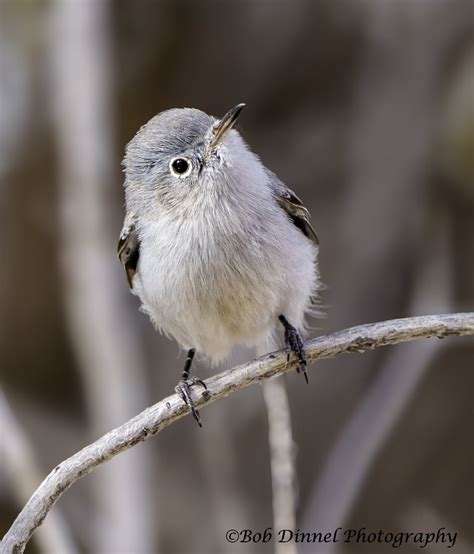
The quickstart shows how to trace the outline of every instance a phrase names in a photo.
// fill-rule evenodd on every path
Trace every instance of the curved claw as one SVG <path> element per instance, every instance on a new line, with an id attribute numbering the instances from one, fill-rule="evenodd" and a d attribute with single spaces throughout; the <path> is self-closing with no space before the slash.
<path id="1" fill-rule="evenodd" d="M 208 390 L 208 388 L 205 382 L 201 379 L 197 377 L 191 377 L 188 381 L 189 386 L 195 385 L 199 385 L 203 387 L 207 392 Z"/>
<path id="2" fill-rule="evenodd" d="M 175 390 L 176 392 L 191 411 L 193 417 L 199 426 L 202 427 L 201 419 L 199 412 L 196 408 L 193 400 L 191 394 L 191 387 L 194 385 L 199 385 L 203 387 L 206 391 L 208 390 L 207 386 L 204 381 L 196 377 L 192 377 L 185 381 L 181 381 L 176 385 Z"/>
<path id="3" fill-rule="evenodd" d="M 289 361 L 290 353 L 293 352 L 297 357 L 298 361 L 298 365 L 296 369 L 297 373 L 303 373 L 306 383 L 309 384 L 309 380 L 307 372 L 307 365 L 306 356 L 304 348 L 304 344 L 298 330 L 289 323 L 284 316 L 280 316 L 279 318 L 285 328 L 285 341 L 288 349 L 287 362 Z"/>
<path id="4" fill-rule="evenodd" d="M 301 361 L 300 359 L 299 366 L 300 370 L 303 374 L 307 385 L 308 383 L 309 385 L 309 379 L 307 371 L 307 366 L 306 359 L 303 360 L 305 361 Z"/>

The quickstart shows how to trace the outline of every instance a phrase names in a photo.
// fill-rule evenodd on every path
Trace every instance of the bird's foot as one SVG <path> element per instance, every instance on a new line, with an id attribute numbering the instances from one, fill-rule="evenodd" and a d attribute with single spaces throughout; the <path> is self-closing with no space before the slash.
<path id="1" fill-rule="evenodd" d="M 193 417 L 199 426 L 202 427 L 200 415 L 198 410 L 196 409 L 194 400 L 192 398 L 191 391 L 191 387 L 195 385 L 201 385 L 204 389 L 204 396 L 207 396 L 208 392 L 207 386 L 203 380 L 197 377 L 192 377 L 185 380 L 182 380 L 176 385 L 175 390 L 180 397 L 189 409 L 191 410 Z"/>
<path id="2" fill-rule="evenodd" d="M 287 357 L 287 364 L 290 360 L 291 351 L 295 354 L 298 360 L 297 373 L 303 373 L 307 385 L 309 382 L 307 371 L 307 362 L 304 348 L 304 344 L 300 334 L 297 329 L 293 326 L 281 315 L 280 320 L 285 328 L 285 342 L 288 350 Z"/>

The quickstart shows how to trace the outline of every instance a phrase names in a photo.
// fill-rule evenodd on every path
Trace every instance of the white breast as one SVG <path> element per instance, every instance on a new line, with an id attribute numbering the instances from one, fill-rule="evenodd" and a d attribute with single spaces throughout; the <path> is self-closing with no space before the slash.
<path id="1" fill-rule="evenodd" d="M 255 345 L 269 339 L 276 327 L 278 314 L 285 313 L 296 327 L 301 327 L 311 294 L 316 288 L 315 248 L 287 218 L 283 212 L 276 212 L 257 233 L 249 232 L 248 222 L 227 210 L 225 214 L 197 214 L 192 218 L 178 218 L 162 217 L 158 222 L 143 224 L 138 272 L 134 282 L 134 290 L 141 299 L 144 309 L 162 332 L 173 337 L 185 348 L 193 347 L 215 361 L 226 357 L 236 344 Z"/>

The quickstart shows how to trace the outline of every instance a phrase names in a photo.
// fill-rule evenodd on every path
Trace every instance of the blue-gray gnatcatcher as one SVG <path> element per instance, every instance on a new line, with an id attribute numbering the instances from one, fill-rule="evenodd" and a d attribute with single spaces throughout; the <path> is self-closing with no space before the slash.
<path id="1" fill-rule="evenodd" d="M 173 109 L 160 113 L 141 128 L 127 147 L 124 159 L 126 214 L 117 249 L 132 292 L 140 298 L 142 307 L 159 330 L 175 339 L 188 353 L 182 377 L 176 389 L 200 425 L 200 417 L 191 397 L 190 387 L 194 384 L 206 385 L 202 380 L 190 377 L 190 368 L 196 349 L 214 363 L 228 356 L 236 345 L 276 348 L 280 328 L 284 333 L 286 347 L 299 359 L 299 369 L 307 379 L 305 354 L 300 333 L 304 330 L 305 314 L 310 310 L 319 285 L 317 266 L 318 240 L 309 220 L 309 213 L 298 197 L 264 166 L 233 127 L 244 105 L 240 103 L 219 120 L 197 109 Z"/>

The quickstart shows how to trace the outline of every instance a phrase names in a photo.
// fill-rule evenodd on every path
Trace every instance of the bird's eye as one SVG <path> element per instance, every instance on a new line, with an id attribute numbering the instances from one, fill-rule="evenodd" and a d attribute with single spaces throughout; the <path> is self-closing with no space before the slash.
<path id="1" fill-rule="evenodd" d="M 192 166 L 191 160 L 182 157 L 173 158 L 170 162 L 170 169 L 172 173 L 176 176 L 181 178 L 187 176 L 191 172 Z"/>

